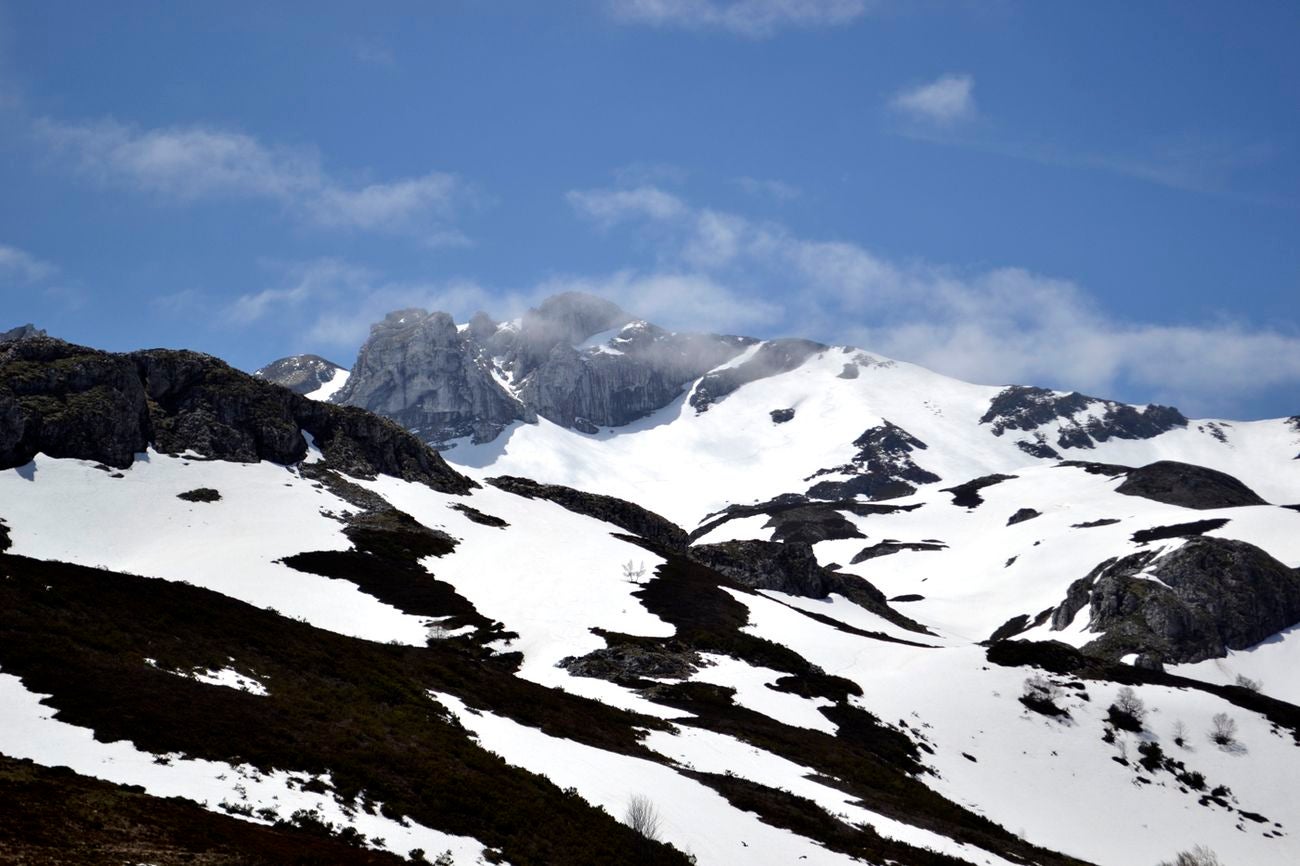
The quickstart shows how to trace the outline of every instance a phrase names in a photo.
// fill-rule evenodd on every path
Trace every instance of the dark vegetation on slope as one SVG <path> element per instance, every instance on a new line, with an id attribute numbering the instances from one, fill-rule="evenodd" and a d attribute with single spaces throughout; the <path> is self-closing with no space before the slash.
<path id="1" fill-rule="evenodd" d="M 861 502 L 852 498 L 822 502 L 810 500 L 806 495 L 786 493 L 767 502 L 750 505 L 732 504 L 718 512 L 706 516 L 705 522 L 691 532 L 689 538 L 692 543 L 728 521 L 763 514 L 769 515 L 770 519 L 767 524 L 780 529 L 792 521 L 802 529 L 802 525 L 808 523 L 834 523 L 828 512 L 852 514 L 863 517 L 878 514 L 887 514 L 918 509 L 922 504 L 898 505 Z M 797 515 L 792 519 L 784 516 L 791 512 Z"/>
<path id="2" fill-rule="evenodd" d="M 1231 521 L 1227 518 L 1216 518 L 1151 528 L 1133 533 L 1131 540 L 1136 543 L 1143 544 L 1153 541 L 1181 537 L 1201 535 L 1207 532 L 1221 528 Z"/>
<path id="3" fill-rule="evenodd" d="M 943 798 L 916 777 L 926 771 L 920 762 L 922 748 L 905 733 L 884 724 L 872 714 L 848 703 L 848 696 L 861 694 L 857 684 L 825 673 L 794 651 L 741 630 L 748 620 L 748 610 L 725 590 L 748 591 L 718 572 L 670 551 L 656 551 L 668 561 L 657 570 L 656 577 L 636 593 L 649 611 L 675 626 L 677 641 L 696 650 L 726 655 L 789 674 L 776 683 L 781 689 L 806 696 L 819 696 L 835 702 L 819 711 L 837 726 L 837 735 L 787 725 L 733 703 L 733 689 L 696 682 L 643 684 L 642 695 L 693 714 L 676 721 L 732 736 L 817 771 L 825 782 L 860 799 L 867 809 L 1003 854 L 1011 859 L 1024 858 L 1043 864 L 1073 864 L 1079 862 L 1032 846 L 993 823 Z M 807 821 L 821 821 L 821 809 L 802 807 Z M 761 813 L 771 823 L 779 824 L 774 806 Z M 899 863 L 925 862 L 914 855 L 898 855 Z"/>
<path id="4" fill-rule="evenodd" d="M 1003 640 L 989 647 L 986 656 L 989 662 L 1006 667 L 1036 667 L 1057 674 L 1067 674 L 1086 680 L 1107 681 L 1125 685 L 1154 685 L 1196 690 L 1214 695 L 1246 710 L 1258 713 L 1280 728 L 1289 730 L 1296 745 L 1300 748 L 1300 707 L 1265 695 L 1255 690 L 1235 685 L 1215 685 L 1157 670 L 1119 663 L 1088 654 L 1058 641 Z"/>
<path id="5" fill-rule="evenodd" d="M 768 589 L 816 599 L 826 598 L 830 593 L 837 593 L 899 626 L 921 634 L 930 634 L 926 628 L 891 608 L 883 594 L 867 580 L 856 575 L 838 572 L 819 565 L 810 545 L 796 542 L 785 543 L 748 540 L 694 545 L 685 553 L 689 558 L 705 565 L 751 589 Z"/>
<path id="6" fill-rule="evenodd" d="M 319 403 L 239 371 L 210 356 L 187 351 L 151 350 L 117 355 L 46 338 L 35 338 L 0 344 L 0 469 L 23 465 L 39 453 L 97 461 L 118 468 L 127 468 L 150 444 L 165 453 L 193 452 L 204 457 L 244 462 L 269 461 L 292 465 L 307 456 L 306 430 L 321 449 L 328 465 L 353 476 L 370 477 L 383 473 L 422 483 L 447 493 L 465 493 L 477 485 L 447 466 L 440 456 L 393 422 L 357 409 Z"/>
<path id="7" fill-rule="evenodd" d="M 478 652 L 448 640 L 425 647 L 383 645 L 333 634 L 197 587 L 0 554 L 0 569 L 10 577 L 0 583 L 0 664 L 33 691 L 49 695 L 63 722 L 94 729 L 101 740 L 128 739 L 144 750 L 318 774 L 329 773 L 342 799 L 382 803 L 386 816 L 403 816 L 440 830 L 474 836 L 515 864 L 623 862 L 639 841 L 633 831 L 577 797 L 566 796 L 546 779 L 511 766 L 477 746 L 425 693 L 431 689 L 456 694 L 472 706 L 496 712 L 549 733 L 605 749 L 659 760 L 639 745 L 634 727 L 661 727 L 664 723 L 527 683 L 482 660 Z M 229 666 L 260 679 L 270 692 L 265 696 L 199 683 L 166 671 Z M 680 864 L 685 858 L 665 846 L 654 846 L 643 862 Z"/>
<path id="8" fill-rule="evenodd" d="M 543 484 L 524 478 L 512 476 L 499 476 L 487 479 L 487 484 L 528 499 L 545 499 L 573 512 L 609 523 L 653 543 L 675 551 L 684 550 L 688 543 L 688 537 L 684 530 L 665 518 L 638 505 L 610 496 L 585 492 L 561 485 Z"/>
<path id="9" fill-rule="evenodd" d="M 887 862 L 905 863 L 909 866 L 963 866 L 964 861 L 882 837 L 869 825 L 853 826 L 828 814 L 813 802 L 784 790 L 775 789 L 732 774 L 717 774 L 686 770 L 684 774 L 716 790 L 735 808 L 757 814 L 765 823 L 786 829 L 806 837 L 819 840 L 826 848 L 874 863 Z M 744 851 L 736 853 L 737 863 L 746 859 Z"/>
<path id="10" fill-rule="evenodd" d="M 888 539 L 862 549 L 849 561 L 852 565 L 883 556 L 890 555 L 905 551 L 936 551 L 946 549 L 947 545 L 940 542 L 900 542 L 892 539 Z"/>
<path id="11" fill-rule="evenodd" d="M 0 756 L 0 862 L 33 866 L 121 866 L 125 863 L 147 863 L 163 866 L 390 866 L 408 862 L 404 856 L 357 847 L 335 838 L 321 837 L 295 829 L 265 826 L 211 812 L 188 800 L 150 796 L 137 787 L 121 786 L 77 774 L 64 767 L 46 768 L 27 761 Z"/>
<path id="12" fill-rule="evenodd" d="M 219 491 L 212 488 L 200 487 L 177 494 L 177 498 L 194 503 L 213 503 L 221 500 L 221 495 Z"/>

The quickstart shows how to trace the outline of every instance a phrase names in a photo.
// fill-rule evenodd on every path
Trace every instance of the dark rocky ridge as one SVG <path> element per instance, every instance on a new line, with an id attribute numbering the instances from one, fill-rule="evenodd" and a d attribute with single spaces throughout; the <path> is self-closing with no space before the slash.
<path id="1" fill-rule="evenodd" d="M 299 394 L 307 394 L 315 391 L 333 379 L 336 374 L 345 368 L 317 355 L 311 354 L 303 354 L 279 359 L 255 371 L 253 375 L 279 385 Z"/>
<path id="2" fill-rule="evenodd" d="M 1076 392 L 1062 394 L 1043 388 L 1016 385 L 1006 388 L 993 398 L 980 423 L 989 424 L 994 435 L 1001 436 L 1008 430 L 1018 430 L 1035 434 L 1033 439 L 1018 442 L 1022 450 L 1040 457 L 1060 456 L 1045 442 L 1050 432 L 1039 429 L 1057 422 L 1056 445 L 1060 448 L 1090 448 L 1109 439 L 1146 439 L 1188 424 L 1186 419 L 1176 408 L 1152 405 L 1140 410 L 1134 406 L 1087 396 Z M 1092 416 L 1081 422 L 1073 416 L 1088 411 Z"/>
<path id="3" fill-rule="evenodd" d="M 465 493 L 477 485 L 447 466 L 438 454 L 392 422 L 357 409 L 321 404 L 236 370 L 216 358 L 188 351 L 152 350 L 116 355 L 40 336 L 0 345 L 0 468 L 27 464 L 36 454 L 92 460 L 123 469 L 151 445 L 165 453 L 193 452 L 205 458 L 247 462 L 266 460 L 286 464 L 298 463 L 308 454 L 304 431 L 314 439 L 330 467 L 360 478 L 382 473 L 426 484 L 444 492 Z"/>
<path id="4" fill-rule="evenodd" d="M 875 500 L 898 498 L 915 493 L 915 485 L 941 481 L 939 476 L 918 466 L 911 456 L 914 451 L 928 449 L 926 444 L 900 427 L 882 419 L 882 425 L 867 429 L 852 444 L 859 449 L 850 463 L 816 472 L 805 481 L 826 475 L 842 474 L 852 476 L 845 480 L 816 482 L 807 492 L 808 497 L 827 500 L 841 500 L 861 496 Z"/>
<path id="5" fill-rule="evenodd" d="M 1089 630 L 1101 634 L 1083 650 L 1113 660 L 1129 653 L 1149 653 L 1168 663 L 1185 663 L 1226 656 L 1227 649 L 1243 650 L 1300 621 L 1300 570 L 1290 569 L 1259 548 L 1240 541 L 1201 536 L 1188 539 L 1181 547 L 1162 556 L 1150 550 L 1102 562 L 1090 574 L 1070 586 L 1066 599 L 1052 615 L 1052 629 L 1065 629 L 1085 606 L 1089 608 Z M 1156 580 L 1141 576 L 1145 572 Z"/>

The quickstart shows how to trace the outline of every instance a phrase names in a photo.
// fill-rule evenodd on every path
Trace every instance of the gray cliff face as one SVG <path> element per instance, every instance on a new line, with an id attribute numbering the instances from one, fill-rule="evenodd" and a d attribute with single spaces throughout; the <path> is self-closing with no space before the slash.
<path id="1" fill-rule="evenodd" d="M 1176 550 L 1160 556 L 1146 551 L 1103 563 L 1069 588 L 1066 599 L 1053 615 L 1053 629 L 1064 629 L 1085 606 L 1090 614 L 1089 630 L 1101 635 L 1082 649 L 1086 652 L 1115 660 L 1126 653 L 1146 653 L 1175 664 L 1224 657 L 1228 650 L 1243 650 L 1300 621 L 1300 571 L 1287 567 L 1262 550 L 1246 542 L 1210 537 L 1193 537 Z"/>
<path id="2" fill-rule="evenodd" d="M 309 394 L 329 382 L 344 368 L 322 357 L 312 354 L 305 354 L 281 358 L 255 371 L 253 375 L 284 387 L 298 394 Z"/>
<path id="3" fill-rule="evenodd" d="M 47 332 L 29 323 L 0 333 L 0 343 L 47 336 Z"/>
<path id="4" fill-rule="evenodd" d="M 493 379 L 491 364 L 469 330 L 462 334 L 448 314 L 405 310 L 390 313 L 384 320 L 372 326 L 370 337 L 361 349 L 349 380 L 336 397 L 336 402 L 360 407 L 392 418 L 417 435 L 435 443 L 468 435 L 476 442 L 489 441 L 514 420 L 534 421 L 536 416 Z"/>
<path id="5" fill-rule="evenodd" d="M 574 292 L 552 297 L 514 323 L 500 325 L 481 312 L 461 330 L 448 314 L 413 310 L 395 311 L 373 327 L 348 380 L 334 402 L 358 406 L 394 419 L 434 445 L 467 436 L 477 443 L 491 440 L 512 422 L 534 423 L 539 416 L 568 428 L 594 434 L 600 427 L 623 426 L 680 398 L 688 384 L 740 352 L 755 341 L 737 337 L 674 334 L 636 320 L 611 302 Z M 604 342 L 590 340 L 593 336 L 616 330 L 617 334 Z"/>

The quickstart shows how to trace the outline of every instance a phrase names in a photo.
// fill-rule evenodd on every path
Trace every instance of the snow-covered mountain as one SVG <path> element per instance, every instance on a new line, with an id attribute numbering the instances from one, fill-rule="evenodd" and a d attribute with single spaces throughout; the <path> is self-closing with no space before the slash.
<path id="1" fill-rule="evenodd" d="M 0 732 L 0 784 L 13 807 L 0 826 L 0 858 L 177 863 L 186 852 L 228 862 L 391 862 L 408 857 L 459 863 L 699 863 L 1105 864 L 1149 866 L 1202 843 L 1232 866 L 1300 861 L 1300 800 L 1292 788 L 1300 762 L 1300 643 L 1300 418 L 1232 424 L 1034 388 L 973 386 L 863 351 L 810 343 L 673 335 L 587 299 L 567 297 L 507 325 L 405 310 L 378 325 L 334 403 L 309 399 L 190 352 L 113 355 L 36 337 L 0 346 Z M 376 401 L 398 424 L 339 403 Z"/>
<path id="2" fill-rule="evenodd" d="M 349 376 L 349 370 L 317 355 L 307 354 L 281 358 L 255 371 L 253 375 L 266 379 L 312 399 L 328 400 L 344 386 Z"/>

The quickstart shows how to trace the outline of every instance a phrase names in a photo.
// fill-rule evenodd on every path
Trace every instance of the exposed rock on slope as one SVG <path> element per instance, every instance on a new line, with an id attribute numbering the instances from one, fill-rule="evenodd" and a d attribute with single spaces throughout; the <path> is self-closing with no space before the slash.
<path id="1" fill-rule="evenodd" d="M 1160 556 L 1148 551 L 1105 562 L 1070 587 L 1065 602 L 1053 613 L 1052 629 L 1065 629 L 1086 605 L 1089 612 L 1089 630 L 1102 635 L 1082 648 L 1087 652 L 1115 660 L 1126 653 L 1152 653 L 1166 662 L 1184 663 L 1223 657 L 1228 649 L 1243 650 L 1300 621 L 1300 571 L 1288 568 L 1261 549 L 1245 542 L 1211 537 L 1194 537 L 1172 552 Z"/>
<path id="2" fill-rule="evenodd" d="M 806 480 L 827 475 L 847 475 L 846 480 L 827 480 L 816 483 L 807 492 L 808 496 L 819 499 L 847 499 L 857 496 L 878 500 L 906 496 L 917 491 L 914 485 L 941 481 L 940 477 L 918 466 L 910 456 L 915 450 L 927 450 L 927 445 L 901 428 L 886 420 L 882 425 L 865 430 L 852 444 L 859 449 L 849 464 L 821 470 Z"/>
<path id="3" fill-rule="evenodd" d="M 344 368 L 315 354 L 304 354 L 281 358 L 255 371 L 253 375 L 286 388 L 298 394 L 307 394 L 317 390 L 330 381 Z"/>
<path id="4" fill-rule="evenodd" d="M 188 351 L 153 350 L 124 354 L 102 352 L 43 337 L 4 344 L 0 351 L 0 468 L 24 465 L 38 453 L 98 461 L 124 469 L 150 445 L 169 453 L 193 452 L 204 457 L 245 462 L 268 460 L 286 464 L 301 461 L 308 453 L 304 431 L 313 438 L 330 466 L 357 477 L 382 473 L 424 483 L 444 492 L 467 492 L 475 483 L 449 468 L 438 454 L 390 421 L 356 409 L 318 403 L 234 369 L 212 357 Z"/>
<path id="5" fill-rule="evenodd" d="M 1267 504 L 1262 498 L 1240 481 L 1225 473 L 1199 466 L 1173 461 L 1160 461 L 1128 472 L 1126 480 L 1115 490 L 1119 493 L 1141 497 L 1168 504 L 1203 510 L 1209 509 Z"/>
<path id="6" fill-rule="evenodd" d="M 1109 439 L 1146 439 L 1188 424 L 1187 420 L 1176 408 L 1154 405 L 1139 409 L 1133 406 L 1083 395 L 1077 392 L 1061 393 L 1042 388 L 1016 385 L 1006 388 L 992 400 L 980 423 L 990 425 L 995 436 L 1002 436 L 1008 429 L 1034 433 L 1033 439 L 1024 439 L 1017 443 L 1022 449 L 1036 456 L 1052 457 L 1060 456 L 1046 441 L 1054 435 L 1058 448 L 1090 448 Z"/>
<path id="7" fill-rule="evenodd" d="M 783 339 L 766 342 L 749 358 L 742 363 L 708 374 L 697 386 L 690 399 L 691 406 L 701 413 L 742 386 L 759 379 L 795 369 L 813 355 L 826 350 L 827 346 L 812 341 L 800 339 Z"/>

